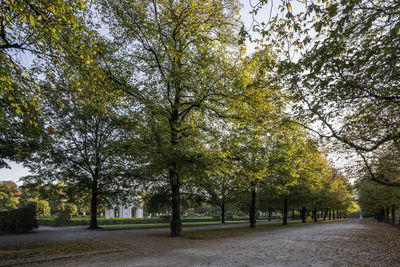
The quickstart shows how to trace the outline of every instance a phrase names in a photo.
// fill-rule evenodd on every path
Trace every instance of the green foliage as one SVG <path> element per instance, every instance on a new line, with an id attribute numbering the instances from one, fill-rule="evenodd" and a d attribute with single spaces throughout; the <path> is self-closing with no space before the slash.
<path id="1" fill-rule="evenodd" d="M 31 205 L 33 206 L 23 208 L 15 209 L 3 212 L 0 212 L 0 230 L 2 231 L 21 232 L 25 232 L 33 230 L 33 228 L 37 228 L 38 226 L 36 218 L 36 209 L 35 205 Z"/>
<path id="2" fill-rule="evenodd" d="M 180 1 L 112 1 L 102 0 L 99 7 L 104 20 L 110 28 L 115 46 L 120 49 L 116 54 L 118 58 L 112 76 L 119 82 L 130 97 L 131 106 L 141 107 L 143 111 L 138 121 L 141 144 L 137 147 L 143 154 L 148 173 L 157 181 L 161 180 L 171 186 L 171 202 L 176 229 L 180 229 L 179 215 L 181 191 L 187 182 L 198 179 L 198 173 L 203 171 L 208 162 L 206 144 L 209 133 L 217 130 L 214 124 L 210 122 L 213 118 L 230 114 L 225 105 L 227 100 L 237 94 L 237 89 L 232 84 L 234 80 L 238 38 L 235 31 L 241 26 L 237 14 L 240 5 L 237 0 L 223 1 L 192 1 L 188 0 Z M 191 188 L 185 187 L 190 193 Z"/>
<path id="3" fill-rule="evenodd" d="M 1 181 L 0 184 L 0 211 L 4 210 L 15 209 L 19 203 L 19 201 L 17 197 L 16 198 L 16 193 L 18 193 L 18 189 L 16 184 L 12 181 Z"/>
<path id="4" fill-rule="evenodd" d="M 36 211 L 36 217 L 49 215 L 51 210 L 48 201 L 44 200 L 34 199 L 30 199 L 26 202 L 24 202 L 22 206 L 29 207 L 33 207 Z"/>
<path id="5" fill-rule="evenodd" d="M 82 31 L 82 22 L 79 17 L 85 9 L 87 1 L 81 0 L 64 1 L 60 0 L 38 1 L 22 1 L 6 0 L 1 2 L 0 7 L 1 14 L 0 59 L 0 132 L 0 167 L 7 167 L 5 160 L 20 161 L 27 158 L 31 153 L 40 149 L 40 143 L 44 142 L 47 138 L 46 132 L 43 130 L 44 124 L 40 116 L 40 106 L 42 99 L 38 76 L 43 73 L 43 69 L 35 68 L 22 58 L 34 60 L 36 64 L 58 57 L 61 53 L 68 54 L 74 54 L 71 44 L 78 42 L 79 38 L 76 33 Z"/>
<path id="6" fill-rule="evenodd" d="M 76 206 L 76 205 L 70 203 L 66 203 L 64 206 L 62 213 L 64 213 L 70 216 L 72 216 L 76 214 L 78 210 Z"/>
<path id="7" fill-rule="evenodd" d="M 338 141 L 341 146 L 354 149 L 362 154 L 372 151 L 385 144 L 397 141 L 400 137 L 399 130 L 400 115 L 398 86 L 400 82 L 398 73 L 400 30 L 398 1 L 361 0 L 357 1 L 306 1 L 304 7 L 306 11 L 295 14 L 288 7 L 281 10 L 286 16 L 279 14 L 272 20 L 271 31 L 264 32 L 268 37 L 288 42 L 303 53 L 296 63 L 290 57 L 281 64 L 281 75 L 287 80 L 287 84 L 298 102 L 294 108 L 303 120 L 316 121 L 322 126 L 315 132 L 321 136 Z M 396 181 L 392 186 L 400 186 Z"/>
<path id="8" fill-rule="evenodd" d="M 394 184 L 399 183 L 400 179 L 399 173 L 400 165 L 399 156 L 400 152 L 396 146 L 392 146 L 386 145 L 376 151 L 375 152 L 370 165 L 363 166 L 358 174 L 359 175 L 359 179 L 355 186 L 358 197 L 358 202 L 362 212 L 368 214 L 377 214 L 382 213 L 382 211 L 393 206 L 396 208 L 400 206 L 400 188 L 391 186 Z"/>
<path id="9" fill-rule="evenodd" d="M 54 221 L 54 225 L 60 226 L 65 225 L 76 225 L 72 223 L 72 216 L 76 214 L 78 209 L 77 208 L 74 204 L 69 203 L 65 203 L 67 204 L 64 204 L 62 211 L 59 213 Z M 40 223 L 42 221 L 39 221 L 39 225 Z"/>

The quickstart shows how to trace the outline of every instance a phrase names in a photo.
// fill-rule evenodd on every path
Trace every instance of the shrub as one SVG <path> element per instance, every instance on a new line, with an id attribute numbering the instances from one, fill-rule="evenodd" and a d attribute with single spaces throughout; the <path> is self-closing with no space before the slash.
<path id="1" fill-rule="evenodd" d="M 47 216 L 50 212 L 51 209 L 50 208 L 49 203 L 45 200 L 39 200 L 37 201 L 36 202 L 36 215 L 37 217 L 42 216 Z"/>
<path id="2" fill-rule="evenodd" d="M 68 204 L 65 204 L 63 209 L 58 215 L 55 220 L 55 225 L 60 226 L 69 226 L 74 225 L 72 222 L 72 215 L 76 214 L 77 213 L 77 209 L 76 205 L 70 203 L 66 203 Z M 83 224 L 86 225 L 88 224 Z"/>
<path id="3" fill-rule="evenodd" d="M 32 198 L 25 201 L 22 204 L 21 202 L 21 207 L 22 207 L 34 208 L 36 211 L 36 217 L 43 216 L 47 216 L 50 212 L 51 211 L 49 203 L 45 200 L 41 200 L 33 199 Z"/>
<path id="4" fill-rule="evenodd" d="M 55 220 L 55 225 L 60 226 L 70 226 L 71 224 L 71 215 L 67 214 L 69 213 L 65 211 L 63 211 L 59 213 Z"/>
<path id="5" fill-rule="evenodd" d="M 76 214 L 78 210 L 76 205 L 69 203 L 67 203 L 66 205 L 65 203 L 62 213 L 65 213 L 69 215 L 70 216 L 71 216 Z"/>
<path id="6" fill-rule="evenodd" d="M 163 215 L 159 217 L 158 222 L 163 223 L 167 223 L 171 222 L 172 216 L 170 215 Z"/>
<path id="7" fill-rule="evenodd" d="M 38 224 L 36 218 L 36 205 L 31 205 L 23 208 L 10 210 L 11 211 L 0 212 L 0 230 L 4 231 L 19 232 L 25 232 L 33 230 L 33 228 L 37 228 Z"/>
<path id="8" fill-rule="evenodd" d="M 233 215 L 226 215 L 226 218 L 225 216 L 226 221 L 233 221 Z"/>
<path id="9" fill-rule="evenodd" d="M 220 221 L 221 220 L 221 216 L 217 215 L 213 215 L 215 216 L 212 216 L 212 220 L 215 221 Z"/>

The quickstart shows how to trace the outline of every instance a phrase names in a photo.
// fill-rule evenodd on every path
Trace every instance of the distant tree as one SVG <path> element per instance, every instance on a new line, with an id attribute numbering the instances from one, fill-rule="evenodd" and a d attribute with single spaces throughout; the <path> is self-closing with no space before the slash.
<path id="1" fill-rule="evenodd" d="M 0 210 L 6 210 L 16 208 L 19 203 L 19 201 L 17 197 L 16 196 L 17 191 L 18 193 L 18 188 L 15 182 L 11 181 L 1 181 L 0 184 Z"/>

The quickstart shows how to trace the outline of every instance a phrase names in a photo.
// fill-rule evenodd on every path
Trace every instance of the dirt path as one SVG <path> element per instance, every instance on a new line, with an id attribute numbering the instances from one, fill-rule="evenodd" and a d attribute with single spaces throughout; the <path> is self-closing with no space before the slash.
<path id="1" fill-rule="evenodd" d="M 109 244 L 128 249 L 123 252 L 42 263 L 39 266 L 400 266 L 400 229 L 369 219 L 360 220 L 353 219 L 346 221 L 314 224 L 301 227 L 295 227 L 263 231 L 247 232 L 223 238 L 208 238 L 203 240 L 184 238 L 168 238 L 165 229 L 112 231 L 106 232 L 96 232 L 68 229 L 63 234 L 59 233 L 62 240 L 69 239 L 90 240 L 99 244 Z M 32 234 L 30 240 L 23 238 L 25 242 L 33 242 L 34 239 L 38 240 L 39 234 Z M 45 235 L 54 237 L 49 230 Z M 4 242 L 0 236 L 0 249 Z M 9 236 L 5 236 L 10 243 Z"/>

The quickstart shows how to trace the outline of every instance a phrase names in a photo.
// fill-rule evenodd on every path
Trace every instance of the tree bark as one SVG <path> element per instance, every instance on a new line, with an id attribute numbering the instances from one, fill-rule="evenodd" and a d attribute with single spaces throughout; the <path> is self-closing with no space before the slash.
<path id="1" fill-rule="evenodd" d="M 98 229 L 97 217 L 97 213 L 98 195 L 98 181 L 97 177 L 93 177 L 92 191 L 91 202 L 91 206 L 90 208 L 91 212 L 91 216 L 89 229 Z"/>
<path id="2" fill-rule="evenodd" d="M 335 220 L 335 210 L 333 208 L 332 213 L 332 219 Z"/>
<path id="3" fill-rule="evenodd" d="M 306 207 L 303 206 L 301 211 L 302 223 L 306 223 Z"/>
<path id="4" fill-rule="evenodd" d="M 390 215 L 390 211 L 389 207 L 386 207 L 386 214 L 385 215 L 388 222 Z"/>
<path id="5" fill-rule="evenodd" d="M 251 198 L 249 220 L 250 218 L 250 228 L 255 228 L 256 226 L 256 194 L 255 185 L 256 184 L 252 183 Z"/>
<path id="6" fill-rule="evenodd" d="M 287 198 L 284 198 L 283 213 L 283 223 L 281 224 L 286 225 L 288 224 L 287 221 L 288 206 L 287 202 Z"/>
<path id="7" fill-rule="evenodd" d="M 271 221 L 271 216 L 272 210 L 270 207 L 268 210 L 268 221 Z"/>
<path id="8" fill-rule="evenodd" d="M 382 222 L 383 220 L 384 215 L 385 217 L 385 211 L 382 207 L 376 216 L 376 218 L 378 222 Z"/>
<path id="9" fill-rule="evenodd" d="M 395 205 L 392 205 L 392 209 L 391 214 L 392 218 L 392 222 L 394 225 L 396 221 L 395 212 Z"/>
<path id="10" fill-rule="evenodd" d="M 179 177 L 176 171 L 174 170 L 170 170 L 169 172 L 171 188 L 172 195 L 171 202 L 172 213 L 172 217 L 170 225 L 170 231 L 171 229 L 170 236 L 173 237 L 180 236 L 181 234 L 182 227 L 180 215 L 180 184 Z"/>
<path id="11" fill-rule="evenodd" d="M 323 217 L 323 221 L 325 221 L 327 216 L 328 210 L 329 209 L 326 209 Z"/>
<path id="12" fill-rule="evenodd" d="M 330 209 L 329 211 L 329 215 L 327 216 L 329 216 L 328 220 L 331 220 L 333 218 L 331 217 L 332 213 Z"/>
<path id="13" fill-rule="evenodd" d="M 292 213 L 292 220 L 295 220 L 295 210 L 293 208 Z"/>
<path id="14" fill-rule="evenodd" d="M 317 210 L 315 207 L 313 212 L 314 214 L 314 222 L 317 222 L 318 221 L 317 214 Z"/>
<path id="15" fill-rule="evenodd" d="M 221 206 L 221 223 L 224 224 L 225 224 L 225 203 L 223 202 Z"/>

